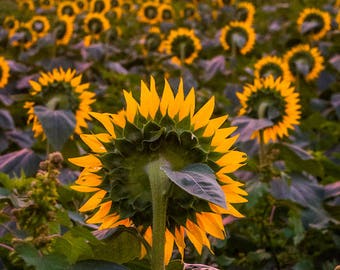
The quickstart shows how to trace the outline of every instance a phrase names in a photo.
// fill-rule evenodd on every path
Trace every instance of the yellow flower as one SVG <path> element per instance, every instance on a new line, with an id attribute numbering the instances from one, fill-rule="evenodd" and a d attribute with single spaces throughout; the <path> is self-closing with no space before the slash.
<path id="1" fill-rule="evenodd" d="M 335 19 L 336 22 L 339 30 L 340 30 L 340 11 L 338 11 Z"/>
<path id="2" fill-rule="evenodd" d="M 66 1 L 59 3 L 57 7 L 57 16 L 60 17 L 67 16 L 73 18 L 75 18 L 80 12 L 79 8 L 76 2 L 72 1 Z"/>
<path id="3" fill-rule="evenodd" d="M 215 5 L 216 7 L 216 4 L 219 8 L 223 8 L 225 6 L 230 6 L 234 4 L 235 2 L 235 0 L 213 0 L 213 5 Z"/>
<path id="4" fill-rule="evenodd" d="M 294 129 L 294 125 L 298 125 L 301 113 L 300 110 L 301 106 L 298 104 L 299 100 L 299 94 L 294 91 L 294 87 L 290 85 L 290 81 L 282 80 L 281 77 L 274 79 L 272 75 L 264 78 L 255 78 L 254 84 L 247 84 L 244 88 L 242 93 L 236 93 L 242 106 L 239 115 L 245 115 L 254 118 L 262 118 L 267 119 L 273 122 L 272 126 L 265 128 L 263 132 L 264 142 L 275 141 L 278 139 L 288 135 L 288 129 Z M 254 132 L 253 137 L 259 138 L 259 132 Z"/>
<path id="5" fill-rule="evenodd" d="M 46 73 L 41 72 L 40 76 L 37 81 L 31 81 L 29 82 L 32 88 L 30 94 L 33 100 L 25 103 L 24 108 L 28 110 L 28 124 L 33 123 L 32 129 L 35 137 L 43 136 L 43 140 L 45 137 L 42 126 L 34 112 L 34 107 L 38 105 L 46 106 L 53 110 L 58 109 L 69 110 L 74 113 L 76 120 L 76 124 L 74 132 L 77 134 L 81 134 L 81 128 L 87 128 L 86 120 L 90 119 L 88 114 L 91 110 L 90 106 L 95 100 L 94 98 L 95 94 L 86 90 L 89 88 L 89 83 L 81 84 L 82 75 L 76 75 L 76 70 L 68 69 L 66 72 L 61 68 Z"/>
<path id="6" fill-rule="evenodd" d="M 211 168 L 211 172 L 226 199 L 226 207 L 219 206 L 190 194 L 173 183 L 171 187 L 172 191 L 168 198 L 166 230 L 165 261 L 169 262 L 172 253 L 174 242 L 183 258 L 185 245 L 184 236 L 186 235 L 200 254 L 204 245 L 210 248 L 210 243 L 207 234 L 223 240 L 225 235 L 221 214 L 228 214 L 237 217 L 244 217 L 234 208 L 233 203 L 243 203 L 247 201 L 244 197 L 247 193 L 241 188 L 242 184 L 229 175 L 242 166 L 246 159 L 246 155 L 242 152 L 234 150 L 233 146 L 238 136 L 230 137 L 236 128 L 225 125 L 227 115 L 211 119 L 215 101 L 214 96 L 195 113 L 195 90 L 192 88 L 187 95 L 184 94 L 183 81 L 180 82 L 175 96 L 169 84 L 165 79 L 163 94 L 159 96 L 154 79 L 150 79 L 150 88 L 142 80 L 139 103 L 133 96 L 131 92 L 124 91 L 126 108 L 117 113 L 91 113 L 92 117 L 98 120 L 104 127 L 103 132 L 95 134 L 84 134 L 80 135 L 91 151 L 89 155 L 68 159 L 74 164 L 84 168 L 72 189 L 79 191 L 93 194 L 87 202 L 80 208 L 80 213 L 95 210 L 95 214 L 86 223 L 100 224 L 100 229 L 113 228 L 120 225 L 129 226 L 135 226 L 144 236 L 151 245 L 151 234 L 152 212 L 150 187 L 148 175 L 144 169 L 147 165 L 160 158 L 164 159 L 172 169 L 180 170 L 192 163 L 203 163 Z"/>
<path id="7" fill-rule="evenodd" d="M 3 88 L 7 85 L 9 76 L 10 76 L 10 68 L 7 62 L 4 57 L 0 56 L 0 89 Z"/>
<path id="8" fill-rule="evenodd" d="M 80 12 L 88 11 L 89 7 L 89 4 L 87 0 L 76 0 L 75 2 Z"/>
<path id="9" fill-rule="evenodd" d="M 150 52 L 156 52 L 156 51 L 160 52 L 163 36 L 159 27 L 155 27 L 155 26 L 149 29 L 147 34 L 145 34 L 143 38 L 141 40 L 143 54 L 146 55 Z"/>
<path id="10" fill-rule="evenodd" d="M 21 46 L 26 49 L 30 48 L 37 40 L 37 36 L 36 33 L 31 30 L 31 26 L 30 23 L 20 23 L 17 27 L 10 30 L 9 34 L 9 38 L 11 42 L 11 45 L 15 47 Z"/>
<path id="11" fill-rule="evenodd" d="M 311 81 L 318 78 L 319 74 L 324 68 L 324 59 L 317 47 L 312 48 L 306 44 L 301 44 L 294 47 L 287 52 L 284 56 L 284 60 L 288 66 L 287 80 L 294 81 L 296 80 L 296 76 L 301 75 L 307 80 L 305 81 Z"/>
<path id="12" fill-rule="evenodd" d="M 240 51 L 240 53 L 244 55 L 251 51 L 255 43 L 255 33 L 253 28 L 249 24 L 242 22 L 233 21 L 228 25 L 221 29 L 220 42 L 224 50 L 230 50 L 233 46 Z"/>
<path id="13" fill-rule="evenodd" d="M 54 8 L 56 4 L 55 0 L 39 0 L 40 9 L 41 8 L 45 10 L 48 10 Z"/>
<path id="14" fill-rule="evenodd" d="M 100 38 L 100 34 L 106 31 L 110 28 L 110 24 L 109 20 L 105 17 L 103 13 L 88 13 L 85 18 L 84 21 L 84 29 L 87 35 L 84 39 L 84 44 L 85 46 L 89 46 L 91 44 L 92 40 L 97 40 Z"/>
<path id="15" fill-rule="evenodd" d="M 90 11 L 93 13 L 99 13 L 104 14 L 110 10 L 111 9 L 111 5 L 110 0 L 92 0 L 90 3 Z"/>
<path id="16" fill-rule="evenodd" d="M 265 77 L 272 75 L 275 79 L 279 77 L 287 78 L 288 72 L 289 72 L 288 67 L 286 62 L 285 62 L 280 58 L 276 56 L 265 56 L 260 59 L 255 63 L 254 68 L 255 66 L 254 75 L 256 78 Z"/>
<path id="17" fill-rule="evenodd" d="M 253 24 L 254 17 L 255 11 L 255 6 L 250 2 L 239 2 L 237 5 L 236 16 L 237 14 L 238 21 L 241 21 L 250 24 L 250 25 Z"/>
<path id="18" fill-rule="evenodd" d="M 121 19 L 123 11 L 122 10 L 120 7 L 114 7 L 116 8 L 112 8 L 108 13 L 107 11 L 106 15 L 110 21 L 117 21 Z"/>
<path id="19" fill-rule="evenodd" d="M 303 33 L 303 34 L 307 34 L 312 40 L 319 40 L 324 37 L 331 28 L 331 18 L 328 12 L 325 12 L 320 10 L 316 8 L 305 8 L 300 14 L 297 23 L 299 31 Z M 304 27 L 305 27 L 308 26 L 308 30 L 304 31 Z M 310 24 L 313 24 L 314 26 L 310 28 Z"/>
<path id="20" fill-rule="evenodd" d="M 160 5 L 159 12 L 159 21 L 162 22 L 172 22 L 174 21 L 175 13 L 173 8 L 170 4 L 166 4 L 164 3 Z"/>
<path id="21" fill-rule="evenodd" d="M 159 22 L 159 3 L 151 1 L 147 1 L 147 2 L 142 3 L 138 10 L 137 17 L 140 22 L 150 24 L 155 24 Z"/>
<path id="22" fill-rule="evenodd" d="M 200 16 L 198 12 L 198 8 L 197 4 L 191 3 L 185 3 L 184 7 L 180 10 L 180 17 L 186 20 L 200 20 Z"/>
<path id="23" fill-rule="evenodd" d="M 35 6 L 33 0 L 17 0 L 17 2 L 19 9 L 24 10 L 28 10 L 33 11 L 35 10 Z"/>
<path id="24" fill-rule="evenodd" d="M 172 55 L 171 61 L 178 65 L 187 64 L 191 64 L 197 57 L 199 52 L 202 48 L 201 43 L 197 36 L 195 35 L 194 31 L 186 28 L 179 28 L 176 30 L 171 30 L 171 31 L 167 39 L 162 46 L 164 46 L 164 49 L 167 54 Z"/>
<path id="25" fill-rule="evenodd" d="M 7 16 L 4 18 L 3 25 L 2 23 L 3 28 L 9 31 L 10 31 L 19 27 L 19 22 L 15 17 L 10 15 L 11 16 Z"/>
<path id="26" fill-rule="evenodd" d="M 50 23 L 46 16 L 36 15 L 31 18 L 31 19 L 28 23 L 30 28 L 32 32 L 36 34 L 36 36 L 40 38 L 45 36 L 48 32 L 50 28 Z"/>
<path id="27" fill-rule="evenodd" d="M 71 39 L 74 29 L 73 23 L 73 19 L 71 17 L 67 16 L 63 16 L 58 18 L 54 25 L 54 30 L 56 42 L 57 45 L 68 45 Z"/>

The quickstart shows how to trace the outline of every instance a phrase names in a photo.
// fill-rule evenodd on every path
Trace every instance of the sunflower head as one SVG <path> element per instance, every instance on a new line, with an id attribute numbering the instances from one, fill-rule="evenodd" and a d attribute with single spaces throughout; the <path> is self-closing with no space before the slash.
<path id="1" fill-rule="evenodd" d="M 76 0 L 75 2 L 80 12 L 84 12 L 88 10 L 89 8 L 89 4 L 87 0 Z"/>
<path id="2" fill-rule="evenodd" d="M 199 38 L 195 35 L 194 31 L 186 28 L 179 28 L 171 31 L 167 39 L 164 44 L 164 48 L 167 54 L 172 55 L 171 61 L 177 65 L 190 64 L 197 58 L 198 54 L 202 47 Z"/>
<path id="3" fill-rule="evenodd" d="M 89 85 L 88 83 L 84 84 L 81 83 L 82 75 L 76 75 L 76 70 L 69 69 L 65 71 L 61 68 L 59 69 L 55 69 L 51 72 L 41 73 L 37 81 L 30 81 L 31 89 L 30 95 L 32 100 L 25 103 L 24 108 L 28 109 L 28 123 L 33 123 L 33 128 L 32 128 L 35 137 L 43 136 L 45 138 L 43 127 L 39 121 L 35 111 L 35 106 L 44 106 L 51 110 L 61 110 L 73 112 L 76 120 L 76 124 L 73 132 L 79 134 L 81 131 L 81 127 L 87 127 L 86 119 L 87 121 L 89 118 L 88 113 L 91 111 L 90 106 L 94 101 L 94 94 L 88 91 Z"/>
<path id="4" fill-rule="evenodd" d="M 270 75 L 272 75 L 275 79 L 281 76 L 281 77 L 286 78 L 288 73 L 288 67 L 286 63 L 287 62 L 282 61 L 282 59 L 276 56 L 265 56 L 260 59 L 256 62 L 254 66 L 255 68 L 254 72 L 254 76 L 257 78 L 266 77 Z"/>
<path id="5" fill-rule="evenodd" d="M 200 14 L 199 16 L 197 5 L 193 3 L 186 3 L 182 9 L 180 11 L 180 16 L 185 20 L 191 20 L 200 19 Z"/>
<path id="6" fill-rule="evenodd" d="M 69 16 L 67 17 L 75 18 L 80 12 L 80 10 L 76 2 L 72 1 L 66 1 L 59 3 L 57 9 L 57 13 L 58 17 Z"/>
<path id="7" fill-rule="evenodd" d="M 6 16 L 3 21 L 3 25 L 2 23 L 3 28 L 9 31 L 10 31 L 19 27 L 19 21 L 15 18 L 17 17 L 11 16 Z"/>
<path id="8" fill-rule="evenodd" d="M 320 10 L 316 8 L 305 8 L 300 14 L 297 21 L 298 28 L 301 33 L 308 36 L 313 40 L 319 40 L 325 36 L 327 32 L 331 29 L 331 18 L 328 12 L 325 12 Z"/>
<path id="9" fill-rule="evenodd" d="M 294 81 L 296 80 L 297 76 L 301 76 L 307 81 L 311 81 L 317 78 L 319 74 L 324 68 L 324 59 L 319 50 L 315 47 L 311 48 L 308 44 L 301 44 L 294 47 L 287 52 L 284 56 L 284 61 L 287 63 L 288 67 L 287 80 Z"/>
<path id="10" fill-rule="evenodd" d="M 36 33 L 32 31 L 30 23 L 20 23 L 19 26 L 13 29 L 9 32 L 9 38 L 11 41 L 11 45 L 16 47 L 20 46 L 26 49 L 30 48 L 37 40 L 37 35 Z"/>
<path id="11" fill-rule="evenodd" d="M 101 13 L 88 13 L 85 18 L 84 21 L 84 29 L 87 35 L 84 39 L 84 44 L 85 46 L 89 46 L 91 44 L 92 40 L 99 40 L 101 34 L 109 29 L 110 29 L 110 23 L 108 19 Z"/>
<path id="12" fill-rule="evenodd" d="M 242 54 L 244 55 L 251 51 L 255 43 L 255 33 L 253 28 L 249 24 L 242 22 L 233 21 L 228 25 L 222 28 L 220 36 L 220 42 L 224 50 L 229 50 L 234 48 L 238 50 Z"/>
<path id="13" fill-rule="evenodd" d="M 45 10 L 49 10 L 55 7 L 56 3 L 55 0 L 39 0 L 39 4 L 40 8 Z"/>
<path id="14" fill-rule="evenodd" d="M 111 5 L 110 0 L 92 0 L 90 3 L 90 11 L 94 13 L 101 13 L 103 14 L 107 12 L 111 9 Z"/>
<path id="15" fill-rule="evenodd" d="M 57 21 L 54 24 L 54 31 L 56 43 L 58 45 L 68 45 L 71 39 L 73 32 L 74 27 L 73 26 L 73 20 L 71 17 L 67 16 L 61 16 L 63 17 L 59 17 Z"/>
<path id="16" fill-rule="evenodd" d="M 7 85 L 9 76 L 10 76 L 10 69 L 9 65 L 5 59 L 4 57 L 0 56 L 0 89 L 4 88 Z"/>
<path id="17" fill-rule="evenodd" d="M 239 2 L 237 5 L 236 14 L 237 20 L 240 21 L 247 23 L 251 25 L 253 23 L 255 11 L 255 6 L 250 2 Z"/>
<path id="18" fill-rule="evenodd" d="M 46 16 L 37 15 L 35 16 L 33 16 L 29 23 L 32 33 L 33 31 L 36 35 L 36 36 L 40 38 L 45 36 L 48 32 L 50 28 L 50 23 Z"/>
<path id="19" fill-rule="evenodd" d="M 239 99 L 242 107 L 238 115 L 245 115 L 252 118 L 261 119 L 266 119 L 272 121 L 273 125 L 264 129 L 263 132 L 263 136 L 264 142 L 275 141 L 278 139 L 288 135 L 288 129 L 294 129 L 294 125 L 299 124 L 300 114 L 299 95 L 294 91 L 294 87 L 290 85 L 289 81 L 282 80 L 281 76 L 275 80 L 272 75 L 264 78 L 256 78 L 253 84 L 249 84 L 245 86 L 242 93 L 236 93 Z M 259 132 L 254 132 L 253 137 L 259 137 Z"/>
<path id="20" fill-rule="evenodd" d="M 161 46 L 163 38 L 161 31 L 159 27 L 151 27 L 148 31 L 148 33 L 143 37 L 141 41 L 143 48 L 143 52 L 145 55 L 149 53 L 149 52 L 153 52 L 160 51 Z"/>
<path id="21" fill-rule="evenodd" d="M 174 20 L 175 14 L 174 10 L 172 6 L 173 5 L 167 4 L 162 4 L 160 5 L 159 14 L 160 18 L 160 22 L 172 22 Z"/>
<path id="22" fill-rule="evenodd" d="M 152 1 L 147 1 L 145 2 L 140 5 L 137 16 L 139 21 L 143 23 L 152 24 L 157 24 L 159 21 L 159 8 L 160 4 L 156 2 Z"/>
<path id="23" fill-rule="evenodd" d="M 225 6 L 230 6 L 234 4 L 235 2 L 235 0 L 214 0 L 217 1 L 217 5 L 221 8 L 223 8 Z"/>
<path id="24" fill-rule="evenodd" d="M 112 8 L 108 13 L 107 11 L 106 15 L 110 21 L 117 21 L 121 19 L 123 11 L 122 10 L 120 7 L 114 7 L 116 8 Z"/>
<path id="25" fill-rule="evenodd" d="M 203 246 L 210 246 L 206 233 L 221 239 L 225 237 L 221 213 L 230 214 L 239 217 L 243 217 L 231 204 L 247 202 L 242 196 L 247 194 L 240 188 L 241 184 L 228 175 L 243 165 L 246 159 L 245 154 L 231 148 L 237 137 L 229 137 L 236 128 L 226 126 L 227 115 L 211 119 L 214 108 L 214 96 L 195 113 L 195 90 L 191 89 L 187 95 L 184 94 L 183 84 L 181 80 L 175 96 L 167 80 L 160 98 L 156 89 L 155 81 L 151 77 L 150 88 L 142 81 L 139 103 L 136 101 L 131 92 L 123 91 L 127 107 L 116 114 L 106 113 L 91 113 L 91 116 L 98 120 L 104 128 L 102 133 L 94 134 L 82 134 L 81 137 L 91 150 L 89 155 L 70 159 L 71 162 L 84 168 L 74 186 L 72 188 L 80 192 L 93 193 L 92 197 L 80 208 L 81 212 L 96 210 L 96 213 L 86 222 L 101 224 L 100 229 L 111 228 L 121 225 L 137 227 L 149 242 L 152 219 L 151 190 L 148 167 L 159 160 L 163 164 L 160 169 L 167 173 L 168 197 L 166 224 L 166 260 L 169 261 L 174 243 L 178 246 L 180 253 L 184 253 L 184 234 L 186 234 L 200 253 Z M 198 195 L 199 191 L 195 188 L 187 190 L 182 186 L 170 181 L 177 172 L 188 180 L 187 185 L 194 185 L 193 179 L 204 175 L 210 179 L 206 184 L 211 185 L 222 194 L 222 202 L 212 202 L 208 199 Z M 191 176 L 186 178 L 185 174 Z"/>
<path id="26" fill-rule="evenodd" d="M 34 11 L 35 9 L 35 5 L 33 0 L 17 0 L 17 2 L 19 9 L 23 10 L 27 10 Z"/>

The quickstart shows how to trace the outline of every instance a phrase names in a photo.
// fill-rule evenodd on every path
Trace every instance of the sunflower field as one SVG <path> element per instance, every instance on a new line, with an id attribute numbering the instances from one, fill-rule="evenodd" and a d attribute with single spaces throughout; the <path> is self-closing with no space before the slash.
<path id="1" fill-rule="evenodd" d="M 340 270 L 340 0 L 183 0 L 0 0 L 0 270 L 188 270 L 192 269 L 229 270 Z"/>

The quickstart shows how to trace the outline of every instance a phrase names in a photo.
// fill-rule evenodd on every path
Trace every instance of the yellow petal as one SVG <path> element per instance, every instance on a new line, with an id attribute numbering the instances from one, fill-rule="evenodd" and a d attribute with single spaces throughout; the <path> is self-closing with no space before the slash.
<path id="1" fill-rule="evenodd" d="M 29 82 L 33 89 L 36 91 L 40 92 L 42 89 L 41 85 L 38 83 L 32 80 L 29 81 Z"/>
<path id="2" fill-rule="evenodd" d="M 210 213 L 198 213 L 197 215 L 196 213 L 197 220 L 199 227 L 204 228 L 205 231 L 209 234 L 219 239 L 223 239 L 225 238 L 225 234 L 221 216 L 222 215 Z"/>
<path id="3" fill-rule="evenodd" d="M 180 108 L 181 108 L 184 101 L 184 96 L 183 81 L 181 78 L 180 81 L 179 85 L 178 90 L 173 103 L 171 104 L 169 104 L 168 111 L 169 116 L 172 118 L 178 113 Z"/>
<path id="4" fill-rule="evenodd" d="M 92 224 L 101 223 L 103 222 L 103 219 L 110 211 L 112 203 L 112 201 L 109 201 L 101 204 L 99 209 L 91 218 L 86 221 L 86 223 Z"/>
<path id="5" fill-rule="evenodd" d="M 91 116 L 99 121 L 110 134 L 113 138 L 117 138 L 116 137 L 114 130 L 114 127 L 110 117 L 108 114 L 92 112 L 89 112 L 90 116 Z"/>
<path id="6" fill-rule="evenodd" d="M 184 228 L 182 227 L 176 227 L 175 230 L 175 241 L 179 252 L 180 252 L 182 260 L 184 257 L 184 250 L 186 246 L 184 239 Z"/>
<path id="7" fill-rule="evenodd" d="M 70 186 L 70 188 L 79 192 L 94 192 L 100 190 L 99 188 L 86 186 L 85 186 L 74 185 Z"/>
<path id="8" fill-rule="evenodd" d="M 164 259 L 165 265 L 168 265 L 170 261 L 172 255 L 174 242 L 174 237 L 168 229 L 166 229 L 165 236 L 165 242 Z"/>
<path id="9" fill-rule="evenodd" d="M 85 169 L 80 173 L 80 174 L 78 178 L 75 182 L 76 184 L 84 186 L 94 187 L 99 186 L 102 182 L 102 177 L 96 174 L 92 173 Z"/>
<path id="10" fill-rule="evenodd" d="M 151 96 L 150 98 L 150 93 L 148 88 L 145 84 L 144 81 L 141 81 L 141 87 L 140 102 L 139 111 L 142 116 L 146 118 L 148 117 L 149 111 L 149 104 L 152 103 Z"/>
<path id="11" fill-rule="evenodd" d="M 152 120 L 153 119 L 154 119 L 157 112 L 159 108 L 160 100 L 160 99 L 156 90 L 155 81 L 153 77 L 151 75 L 150 82 L 150 100 L 152 100 L 152 102 L 149 102 L 149 114 Z"/>
<path id="12" fill-rule="evenodd" d="M 71 86 L 74 87 L 78 86 L 81 82 L 82 75 L 80 75 L 76 77 L 71 80 Z"/>
<path id="13" fill-rule="evenodd" d="M 106 151 L 105 147 L 102 144 L 102 143 L 98 140 L 96 135 L 84 134 L 80 134 L 80 138 L 90 147 L 93 152 L 98 153 L 105 153 Z"/>
<path id="14" fill-rule="evenodd" d="M 92 210 L 98 207 L 98 205 L 99 205 L 106 194 L 107 192 L 104 190 L 100 190 L 91 197 L 79 210 L 80 212 L 84 212 Z"/>
<path id="15" fill-rule="evenodd" d="M 166 115 L 168 107 L 172 107 L 174 102 L 174 97 L 173 92 L 167 80 L 165 78 L 165 83 L 162 97 L 160 103 L 160 109 L 161 113 L 163 116 Z"/>
<path id="16" fill-rule="evenodd" d="M 194 130 L 196 130 L 207 125 L 212 114 L 213 113 L 215 100 L 214 96 L 212 97 L 211 97 L 209 101 L 205 104 L 203 106 L 192 118 L 192 120 L 191 122 L 194 126 Z"/>
<path id="17" fill-rule="evenodd" d="M 187 220 L 186 225 L 186 232 L 189 239 L 192 243 L 199 254 L 201 254 L 203 245 L 203 241 L 201 233 L 196 224 L 195 224 L 189 220 Z"/>
<path id="18" fill-rule="evenodd" d="M 227 119 L 228 117 L 228 115 L 224 115 L 226 116 L 223 116 L 210 120 L 203 134 L 204 137 L 209 137 L 213 136 L 213 135 Z"/>
<path id="19" fill-rule="evenodd" d="M 68 160 L 72 163 L 80 167 L 101 167 L 102 164 L 98 158 L 91 154 L 88 155 L 74 158 L 69 158 Z"/>
<path id="20" fill-rule="evenodd" d="M 222 144 L 226 137 L 227 137 L 233 133 L 237 128 L 238 127 L 227 127 L 229 128 L 225 128 L 219 129 L 216 131 L 211 143 L 212 146 L 218 146 Z"/>
<path id="21" fill-rule="evenodd" d="M 245 153 L 244 152 L 236 151 L 229 151 L 220 158 L 216 163 L 217 164 L 222 167 L 230 164 L 241 163 L 245 161 L 246 161 L 247 157 Z"/>
<path id="22" fill-rule="evenodd" d="M 134 119 L 136 115 L 138 107 L 138 103 L 136 101 L 133 97 L 131 92 L 128 92 L 124 90 L 123 93 L 124 93 L 124 97 L 126 102 L 126 117 L 129 122 L 132 123 L 134 122 Z"/>
<path id="23" fill-rule="evenodd" d="M 192 88 L 189 93 L 186 97 L 179 111 L 179 119 L 180 121 L 187 116 L 188 116 L 192 117 L 194 113 L 195 107 L 195 92 L 193 88 Z"/>

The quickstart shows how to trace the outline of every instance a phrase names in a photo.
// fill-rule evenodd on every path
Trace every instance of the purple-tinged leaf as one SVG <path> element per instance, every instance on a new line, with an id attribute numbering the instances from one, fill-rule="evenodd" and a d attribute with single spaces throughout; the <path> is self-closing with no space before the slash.
<path id="1" fill-rule="evenodd" d="M 209 60 L 203 61 L 202 60 L 204 71 L 205 69 L 204 76 L 204 80 L 207 81 L 211 80 L 218 72 L 225 74 L 226 72 L 226 68 L 225 57 L 221 55 L 219 55 Z"/>
<path id="2" fill-rule="evenodd" d="M 10 67 L 10 70 L 16 72 L 23 73 L 27 73 L 30 69 L 30 68 L 23 64 L 17 62 L 13 60 L 7 60 L 8 63 Z"/>
<path id="3" fill-rule="evenodd" d="M 281 143 L 281 145 L 287 148 L 292 151 L 295 155 L 299 157 L 300 159 L 305 160 L 313 159 L 313 156 L 303 149 L 298 146 L 294 144 L 285 143 Z"/>
<path id="4" fill-rule="evenodd" d="M 329 61 L 338 72 L 340 72 L 340 54 L 336 54 L 338 55 L 333 56 Z"/>
<path id="5" fill-rule="evenodd" d="M 8 137 L 8 139 L 15 143 L 22 148 L 30 148 L 33 144 L 34 141 L 31 135 L 20 130 L 14 129 L 13 130 L 6 132 L 6 134 Z"/>
<path id="6" fill-rule="evenodd" d="M 335 110 L 338 118 L 340 119 L 340 95 L 339 93 L 337 94 L 333 94 L 331 98 L 331 103 Z"/>
<path id="7" fill-rule="evenodd" d="M 4 110 L 0 109 L 0 128 L 3 130 L 10 130 L 15 128 L 14 123 L 14 122 L 11 115 L 10 114 L 7 110 Z"/>
<path id="8" fill-rule="evenodd" d="M 330 199 L 328 198 L 336 197 L 340 196 L 340 181 L 337 181 L 337 182 L 329 184 L 324 187 L 325 194 L 324 195 L 325 199 Z"/>
<path id="9" fill-rule="evenodd" d="M 80 62 L 78 61 L 77 63 L 77 61 L 73 64 L 75 64 L 75 69 L 76 69 L 78 73 L 82 73 L 90 68 L 93 64 L 93 62 Z"/>
<path id="10" fill-rule="evenodd" d="M 30 80 L 35 80 L 38 76 L 38 74 L 33 74 L 31 75 L 22 77 L 16 84 L 16 87 L 19 89 L 29 88 L 31 87 L 29 83 Z"/>
<path id="11" fill-rule="evenodd" d="M 113 71 L 119 74 L 124 74 L 124 75 L 128 74 L 128 71 L 118 62 L 114 62 L 110 61 L 105 64 L 105 67 L 112 71 Z"/>
<path id="12" fill-rule="evenodd" d="M 1 130 L 0 132 L 0 153 L 1 153 L 6 150 L 9 146 L 9 143 L 6 135 Z"/>

